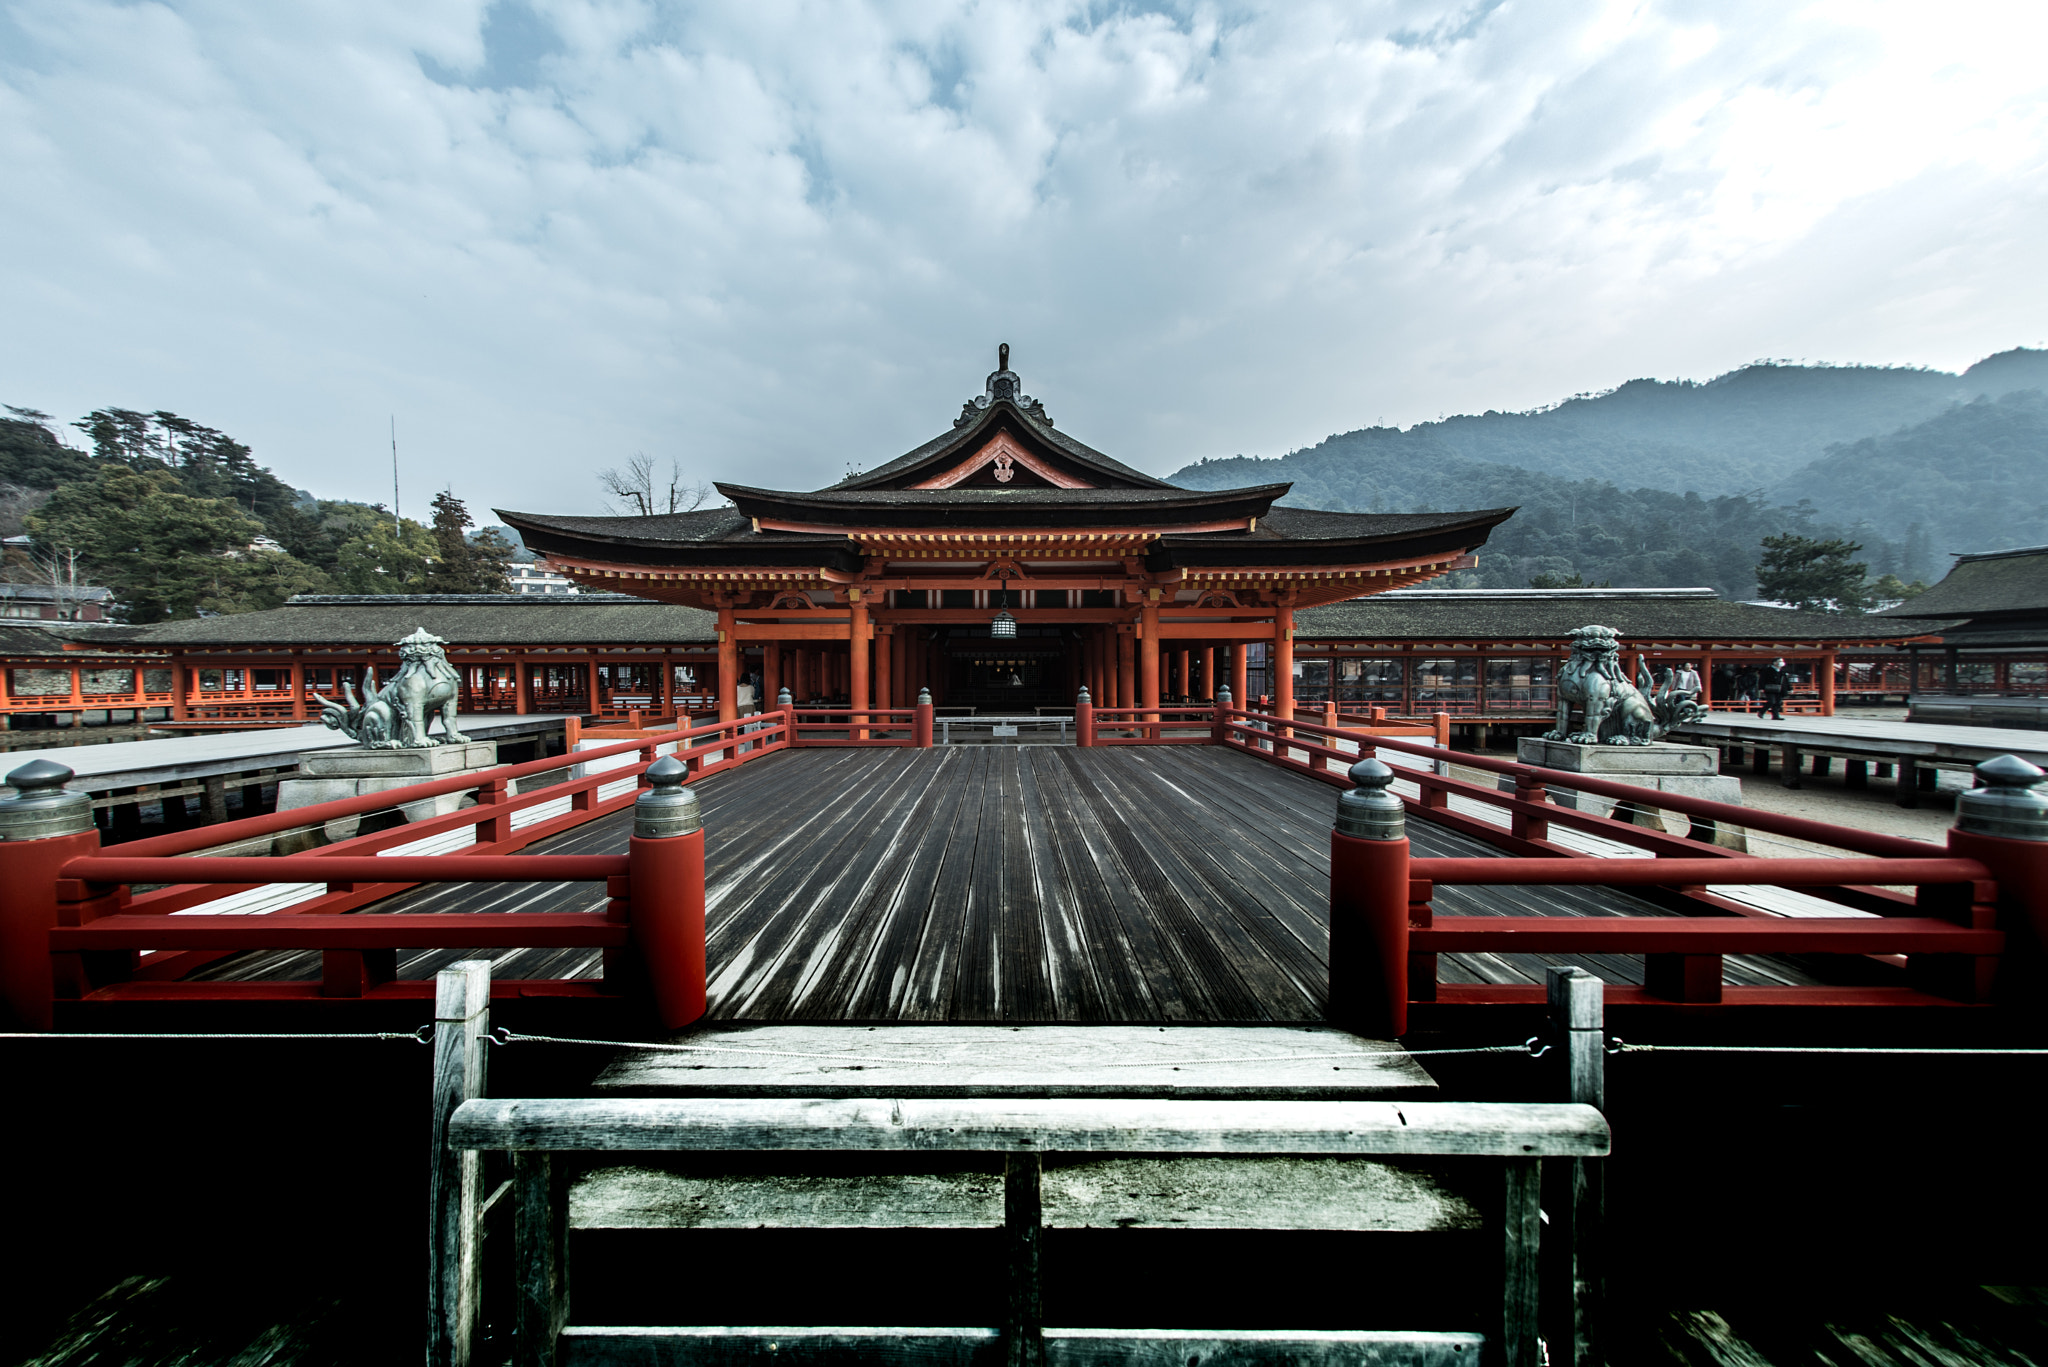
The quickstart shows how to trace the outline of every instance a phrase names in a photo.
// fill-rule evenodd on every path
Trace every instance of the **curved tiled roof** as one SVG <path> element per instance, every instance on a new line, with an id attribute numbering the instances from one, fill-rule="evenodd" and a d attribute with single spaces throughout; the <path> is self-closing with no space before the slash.
<path id="1" fill-rule="evenodd" d="M 575 595 L 299 595 L 280 608 L 235 615 L 161 623 L 136 629 L 139 643 L 163 647 L 285 647 L 319 645 L 386 647 L 421 627 L 457 646 L 525 645 L 660 646 L 716 642 L 716 614 L 696 608 L 658 603 L 627 595 L 583 593 Z"/>
<path id="2" fill-rule="evenodd" d="M 1597 624 L 1613 627 L 1627 641 L 1677 640 L 1710 642 L 1895 641 L 1939 630 L 1944 623 L 1897 621 L 1755 606 L 1721 599 L 1709 589 L 1670 590 L 1405 590 L 1304 609 L 1296 615 L 1298 637 L 1346 640 L 1560 641 L 1582 626 Z"/>
<path id="3" fill-rule="evenodd" d="M 1882 612 L 1885 617 L 1974 617 L 1992 614 L 2048 614 L 2048 547 L 2033 547 L 1960 556 L 1946 576 L 1918 597 Z"/>

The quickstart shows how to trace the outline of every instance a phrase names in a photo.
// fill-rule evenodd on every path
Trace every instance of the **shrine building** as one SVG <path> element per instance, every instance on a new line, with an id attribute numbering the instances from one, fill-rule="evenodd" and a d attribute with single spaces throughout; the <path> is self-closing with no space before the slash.
<path id="1" fill-rule="evenodd" d="M 946 432 L 901 456 L 814 492 L 717 484 L 734 506 L 660 516 L 570 517 L 498 510 L 532 548 L 579 585 L 716 612 L 718 709 L 722 720 L 738 716 L 742 652 L 758 649 L 763 693 L 846 698 L 854 709 L 912 706 L 923 687 L 942 705 L 1068 705 L 1084 684 L 1100 707 L 1153 707 L 1170 697 L 1205 697 L 1225 682 L 1244 699 L 1251 643 L 1267 645 L 1275 705 L 1291 716 L 1296 612 L 1314 606 L 1410 586 L 1464 566 L 1512 509 L 1416 514 L 1355 514 L 1277 507 L 1289 483 L 1210 491 L 1180 488 L 1129 467 L 1058 430 L 1041 402 L 1024 394 L 1004 346 L 997 369 Z"/>

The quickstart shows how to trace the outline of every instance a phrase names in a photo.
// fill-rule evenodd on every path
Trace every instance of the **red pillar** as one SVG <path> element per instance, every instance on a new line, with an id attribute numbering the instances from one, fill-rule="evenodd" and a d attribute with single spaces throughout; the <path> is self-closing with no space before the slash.
<path id="1" fill-rule="evenodd" d="M 1201 654 L 1201 694 L 1213 700 L 1216 693 L 1215 673 L 1216 659 L 1216 648 L 1212 645 L 1204 647 Z"/>
<path id="2" fill-rule="evenodd" d="M 305 669 L 303 659 L 298 653 L 294 652 L 290 674 L 290 685 L 293 703 L 292 715 L 294 720 L 305 720 L 308 715 L 305 691 Z"/>
<path id="3" fill-rule="evenodd" d="M 1234 709 L 1242 710 L 1250 708 L 1252 703 L 1248 695 L 1248 659 L 1247 642 L 1237 641 L 1230 645 L 1231 669 L 1231 688 Z"/>
<path id="4" fill-rule="evenodd" d="M 717 621 L 718 639 L 717 678 L 720 722 L 732 722 L 738 718 L 737 689 L 739 670 L 739 658 L 736 625 L 732 610 L 728 607 L 719 609 Z"/>
<path id="5" fill-rule="evenodd" d="M 1117 635 L 1117 649 L 1118 653 L 1116 707 L 1131 707 L 1136 693 L 1136 665 L 1134 651 L 1134 640 L 1129 627 L 1119 627 Z"/>
<path id="6" fill-rule="evenodd" d="M 1176 695 L 1192 698 L 1195 692 L 1190 672 L 1191 648 L 1181 648 L 1174 652 L 1177 679 L 1173 690 Z"/>
<path id="7" fill-rule="evenodd" d="M 886 625 L 879 629 L 881 633 L 877 640 L 874 654 L 876 670 L 875 688 L 876 706 L 883 708 L 892 708 L 896 706 L 895 691 L 895 672 L 893 668 L 894 640 L 895 627 Z"/>
<path id="8" fill-rule="evenodd" d="M 1269 671 L 1272 677 L 1275 715 L 1284 719 L 1291 719 L 1294 714 L 1293 679 L 1293 640 L 1294 634 L 1293 611 L 1290 607 L 1282 607 L 1275 615 L 1275 637 L 1271 654 L 1272 661 Z"/>
<path id="9" fill-rule="evenodd" d="M 1158 635 L 1159 619 L 1156 602 L 1147 602 L 1141 609 L 1142 651 L 1140 666 L 1141 707 L 1148 709 L 1144 720 L 1157 722 L 1158 718 L 1156 710 L 1160 704 L 1160 656 Z"/>
<path id="10" fill-rule="evenodd" d="M 854 601 L 850 611 L 848 663 L 849 675 L 848 697 L 854 714 L 864 713 L 870 705 L 869 646 L 870 629 L 867 604 L 863 601 Z M 851 733 L 853 739 L 867 739 L 868 731 L 856 728 Z"/>

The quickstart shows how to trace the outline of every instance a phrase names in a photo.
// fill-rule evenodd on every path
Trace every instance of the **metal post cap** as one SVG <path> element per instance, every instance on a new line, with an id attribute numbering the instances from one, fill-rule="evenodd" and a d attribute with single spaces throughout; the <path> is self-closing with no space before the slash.
<path id="1" fill-rule="evenodd" d="M 1228 685 L 1224 685 L 1217 691 L 1216 700 L 1227 707 L 1231 706 L 1233 702 L 1231 690 Z"/>
<path id="2" fill-rule="evenodd" d="M 2031 841 L 2048 841 L 2048 789 L 2042 786 L 2048 772 L 2009 753 L 1976 765 L 1975 773 L 1980 786 L 1958 796 L 1955 829 L 1974 834 Z"/>
<path id="3" fill-rule="evenodd" d="M 1363 758 L 1350 768 L 1347 775 L 1356 787 L 1340 795 L 1335 823 L 1336 833 L 1356 838 L 1391 841 L 1405 838 L 1405 809 L 1399 797 L 1388 790 L 1396 775 L 1393 769 L 1377 758 Z"/>
<path id="4" fill-rule="evenodd" d="M 645 772 L 651 786 L 640 793 L 634 805 L 634 837 L 639 838 L 664 838 L 684 836 L 702 829 L 701 808 L 696 796 L 683 784 L 688 774 L 687 766 L 671 755 L 656 760 Z"/>
<path id="5" fill-rule="evenodd" d="M 71 769 L 43 758 L 21 766 L 7 775 L 6 781 L 16 792 L 14 799 L 0 802 L 0 840 L 18 841 L 52 838 L 79 834 L 93 829 L 92 800 L 88 793 L 72 793 L 63 787 L 75 776 Z"/>
<path id="6" fill-rule="evenodd" d="M 785 686 L 779 689 L 776 701 L 778 708 L 787 708 L 793 705 L 793 696 L 791 690 Z"/>
<path id="7" fill-rule="evenodd" d="M 933 705 L 933 700 L 928 687 L 921 687 L 916 700 L 916 706 L 925 707 Z"/>
<path id="8" fill-rule="evenodd" d="M 1080 688 L 1077 699 L 1077 706 L 1092 706 L 1092 701 L 1091 696 L 1088 688 L 1085 685 Z"/>

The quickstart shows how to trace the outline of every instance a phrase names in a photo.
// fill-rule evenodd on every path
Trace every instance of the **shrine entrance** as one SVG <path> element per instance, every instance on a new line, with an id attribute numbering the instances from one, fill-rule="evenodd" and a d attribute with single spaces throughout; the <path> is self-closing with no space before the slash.
<path id="1" fill-rule="evenodd" d="M 948 676 L 945 694 L 952 705 L 971 706 L 979 711 L 1032 713 L 1040 707 L 1072 707 L 1074 688 L 1070 681 L 1076 677 L 1072 657 L 1076 644 L 1067 632 L 1048 628 L 1043 635 L 1026 635 L 1034 629 L 1020 626 L 1016 640 L 995 640 L 985 631 L 955 636 L 947 641 Z"/>

